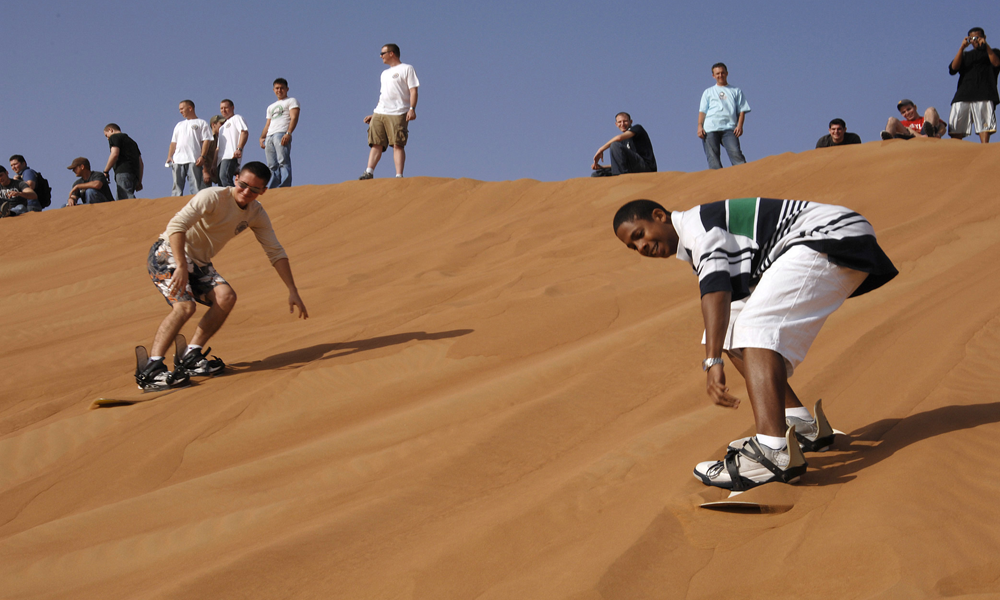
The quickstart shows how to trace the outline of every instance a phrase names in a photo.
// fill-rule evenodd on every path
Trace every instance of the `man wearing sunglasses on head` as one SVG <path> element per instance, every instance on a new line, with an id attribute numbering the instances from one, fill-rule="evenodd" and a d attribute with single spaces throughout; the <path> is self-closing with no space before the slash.
<path id="1" fill-rule="evenodd" d="M 238 174 L 233 187 L 214 187 L 201 190 L 170 221 L 150 250 L 148 257 L 148 270 L 152 280 L 172 308 L 159 327 L 152 345 L 148 364 L 135 372 L 137 384 L 144 390 L 160 390 L 187 384 L 191 376 L 210 376 L 220 373 L 226 367 L 221 359 L 206 357 L 205 345 L 223 324 L 235 305 L 237 297 L 233 289 L 215 270 L 211 261 L 226 243 L 247 229 L 251 230 L 289 291 L 289 310 L 292 314 L 297 305 L 301 319 L 308 318 L 307 310 L 297 290 L 286 253 L 278 241 L 267 214 L 256 198 L 266 192 L 272 172 L 264 163 L 254 161 L 244 166 Z M 166 351 L 196 310 L 196 302 L 210 307 L 199 322 L 190 344 L 182 354 L 174 357 L 174 372 L 169 371 L 163 361 Z"/>

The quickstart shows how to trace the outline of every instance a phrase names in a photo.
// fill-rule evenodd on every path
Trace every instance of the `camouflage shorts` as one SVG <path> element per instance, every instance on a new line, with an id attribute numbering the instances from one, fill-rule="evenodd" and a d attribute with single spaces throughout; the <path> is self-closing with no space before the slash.
<path id="1" fill-rule="evenodd" d="M 211 263 L 203 267 L 194 264 L 188 256 L 187 261 L 187 266 L 189 274 L 188 283 L 183 293 L 176 297 L 171 295 L 170 286 L 176 265 L 170 244 L 159 238 L 151 247 L 148 257 L 147 266 L 149 274 L 154 284 L 163 295 L 171 306 L 176 302 L 194 301 L 207 306 L 213 305 L 207 295 L 218 285 L 228 284 L 224 278 L 216 272 Z"/>

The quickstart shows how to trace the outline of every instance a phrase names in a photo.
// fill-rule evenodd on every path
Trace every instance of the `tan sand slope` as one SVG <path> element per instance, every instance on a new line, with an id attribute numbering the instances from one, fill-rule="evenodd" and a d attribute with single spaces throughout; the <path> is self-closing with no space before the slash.
<path id="1" fill-rule="evenodd" d="M 1000 480 L 996 466 L 1000 443 L 1000 265 L 999 146 L 917 139 L 777 156 L 720 172 L 668 173 L 550 183 L 429 179 L 381 180 L 273 191 L 262 199 L 289 254 L 311 320 L 288 316 L 285 290 L 251 235 L 243 235 L 222 252 L 215 264 L 240 295 L 236 310 L 211 346 L 234 367 L 231 374 L 135 407 L 87 410 L 97 396 L 134 392 L 132 347 L 147 344 L 167 308 L 144 273 L 147 248 L 184 200 L 129 201 L 1 220 L 0 229 L 0 596 L 7 599 L 290 598 L 464 599 L 847 598 L 997 597 L 1000 593 Z M 694 508 L 704 487 L 690 475 L 696 461 L 719 457 L 727 442 L 752 430 L 749 403 L 735 412 L 713 407 L 704 394 L 697 280 L 683 262 L 641 259 L 614 238 L 609 220 L 622 201 L 645 196 L 675 208 L 750 194 L 844 204 L 866 215 L 902 274 L 886 287 L 848 303 L 831 318 L 792 383 L 809 403 L 822 396 L 833 425 L 848 433 L 830 454 L 813 454 L 793 509 L 779 514 L 735 515 Z M 746 397 L 737 373 L 729 373 L 735 392 Z"/>

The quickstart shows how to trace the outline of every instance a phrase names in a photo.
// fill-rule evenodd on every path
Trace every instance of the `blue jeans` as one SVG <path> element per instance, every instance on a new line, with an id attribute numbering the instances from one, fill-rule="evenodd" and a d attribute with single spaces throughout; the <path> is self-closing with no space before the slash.
<path id="1" fill-rule="evenodd" d="M 612 165 L 612 173 L 615 175 L 634 173 L 649 172 L 653 170 L 637 152 L 630 148 L 623 142 L 613 142 L 610 148 L 610 156 Z"/>
<path id="2" fill-rule="evenodd" d="M 111 201 L 97 189 L 83 189 L 79 197 L 80 201 L 84 204 L 96 204 Z"/>
<path id="3" fill-rule="evenodd" d="M 272 177 L 268 187 L 270 188 L 283 187 L 290 187 L 292 183 L 292 171 L 290 159 L 291 145 L 290 141 L 288 146 L 281 146 L 281 140 L 286 132 L 277 132 L 266 137 L 265 144 L 265 151 L 266 161 L 268 166 L 272 172 Z"/>
<path id="4" fill-rule="evenodd" d="M 219 173 L 220 185 L 224 187 L 230 187 L 234 185 L 234 178 L 239 174 L 241 160 L 236 158 L 231 159 L 224 159 L 220 160 Z"/>
<path id="5" fill-rule="evenodd" d="M 203 175 L 202 168 L 194 163 L 173 163 L 172 166 L 173 177 L 172 196 L 179 196 L 184 195 L 185 179 L 190 180 L 192 193 L 196 193 L 206 187 L 203 180 Z"/>
<path id="6" fill-rule="evenodd" d="M 135 190 L 138 180 L 137 176 L 131 173 L 118 173 L 116 170 L 115 175 L 115 179 L 117 186 L 118 200 L 122 200 L 127 198 L 131 199 L 135 199 Z"/>
<path id="7" fill-rule="evenodd" d="M 720 155 L 720 141 L 726 150 L 732 165 L 743 164 L 747 161 L 741 151 L 739 140 L 735 135 L 733 130 L 706 132 L 706 136 L 703 141 L 704 148 L 708 163 L 710 169 L 721 169 L 722 165 Z"/>

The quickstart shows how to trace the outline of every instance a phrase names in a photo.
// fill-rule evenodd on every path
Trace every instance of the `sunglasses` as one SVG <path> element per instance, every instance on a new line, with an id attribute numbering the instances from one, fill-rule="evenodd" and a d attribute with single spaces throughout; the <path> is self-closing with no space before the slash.
<path id="1" fill-rule="evenodd" d="M 264 192 L 264 188 L 260 188 L 249 185 L 241 180 L 236 179 L 236 183 L 241 189 L 245 189 L 256 195 L 260 195 Z"/>

